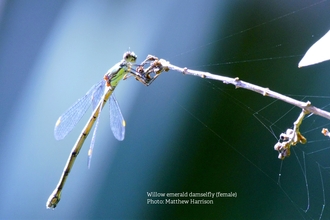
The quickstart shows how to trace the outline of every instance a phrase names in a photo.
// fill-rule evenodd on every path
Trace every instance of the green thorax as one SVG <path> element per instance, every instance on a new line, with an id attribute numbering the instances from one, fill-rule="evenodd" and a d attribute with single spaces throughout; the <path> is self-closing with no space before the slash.
<path id="1" fill-rule="evenodd" d="M 111 68 L 108 71 L 105 75 L 105 78 L 109 79 L 107 83 L 111 85 L 114 89 L 123 78 L 125 74 L 129 73 L 131 69 L 131 64 L 125 61 L 122 61 L 116 64 Z"/>

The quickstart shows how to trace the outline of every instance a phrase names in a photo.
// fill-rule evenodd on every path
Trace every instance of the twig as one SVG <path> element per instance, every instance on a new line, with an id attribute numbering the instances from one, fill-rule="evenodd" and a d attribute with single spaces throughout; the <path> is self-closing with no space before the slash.
<path id="1" fill-rule="evenodd" d="M 279 152 L 278 158 L 282 160 L 291 155 L 290 150 L 291 146 L 295 146 L 298 143 L 305 144 L 308 140 L 300 133 L 299 129 L 304 117 L 306 114 L 305 110 L 303 109 L 297 120 L 292 124 L 294 125 L 293 129 L 287 129 L 286 133 L 282 133 L 278 142 L 278 143 L 275 144 L 274 149 L 275 150 Z"/>
<path id="2" fill-rule="evenodd" d="M 299 101 L 271 90 L 268 88 L 261 87 L 241 80 L 238 78 L 232 78 L 201 71 L 191 70 L 185 67 L 185 68 L 178 67 L 169 63 L 169 62 L 163 59 L 158 59 L 157 57 L 149 55 L 145 61 L 139 66 L 138 71 L 142 76 L 148 76 L 145 78 L 150 78 L 153 80 L 160 75 L 161 72 L 171 70 L 180 72 L 187 75 L 197 76 L 202 78 L 216 80 L 221 81 L 226 84 L 233 84 L 237 88 L 241 88 L 253 91 L 254 92 L 277 99 L 298 107 L 302 109 L 301 113 L 293 124 L 293 129 L 290 128 L 286 130 L 286 133 L 282 133 L 278 142 L 275 144 L 274 149 L 279 152 L 278 158 L 283 160 L 290 155 L 291 146 L 294 146 L 298 143 L 305 144 L 308 140 L 300 133 L 299 129 L 305 115 L 311 113 L 318 115 L 325 118 L 330 119 L 330 113 L 311 105 L 310 101 L 304 102 Z M 328 130 L 321 131 L 326 135 L 330 136 Z M 148 63 L 151 65 L 146 69 L 144 69 L 144 65 Z M 151 73 L 155 73 L 155 77 L 149 77 Z"/>
<path id="3" fill-rule="evenodd" d="M 180 72 L 187 75 L 197 76 L 202 78 L 216 80 L 221 81 L 226 84 L 232 84 L 237 88 L 241 88 L 245 89 L 250 90 L 263 95 L 263 96 L 267 96 L 283 101 L 298 107 L 305 110 L 306 114 L 311 113 L 326 118 L 330 120 L 330 113 L 314 106 L 309 102 L 302 102 L 276 92 L 264 87 L 259 86 L 243 81 L 238 78 L 232 78 L 200 71 L 192 70 L 185 68 L 178 67 L 169 63 L 168 61 L 161 59 L 159 61 L 163 67 L 166 67 L 171 70 Z"/>

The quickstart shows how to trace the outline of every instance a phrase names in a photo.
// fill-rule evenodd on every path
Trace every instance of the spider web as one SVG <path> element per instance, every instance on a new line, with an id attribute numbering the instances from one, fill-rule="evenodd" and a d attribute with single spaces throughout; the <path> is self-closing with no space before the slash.
<path id="1" fill-rule="evenodd" d="M 207 80 L 200 83 L 206 96 L 212 96 L 212 100 L 222 100 L 216 103 L 208 104 L 207 101 L 198 104 L 204 108 L 203 113 L 174 100 L 191 117 L 203 126 L 207 131 L 215 136 L 228 147 L 232 149 L 259 172 L 270 181 L 271 188 L 275 186 L 281 197 L 286 198 L 286 202 L 281 205 L 282 199 L 276 200 L 278 213 L 274 214 L 270 213 L 268 217 L 274 217 L 308 219 L 327 219 L 330 215 L 330 210 L 328 204 L 330 188 L 330 138 L 324 136 L 321 132 L 322 128 L 330 128 L 330 121 L 321 117 L 310 114 L 306 116 L 300 128 L 301 134 L 307 138 L 307 143 L 291 147 L 291 156 L 282 161 L 278 159 L 273 147 L 279 138 L 280 134 L 293 127 L 293 123 L 302 110 L 280 101 L 268 98 L 246 91 L 238 90 L 224 86 L 216 82 Z M 323 95 L 327 92 L 325 85 L 319 85 L 319 90 L 308 83 L 311 79 L 306 76 L 308 69 L 299 75 L 287 76 L 290 72 L 281 73 L 281 66 L 293 64 L 295 69 L 302 54 L 286 55 L 293 52 L 287 52 L 288 45 L 284 43 L 277 43 L 245 53 L 241 55 L 219 60 L 212 60 L 211 64 L 206 64 L 197 65 L 191 68 L 199 69 L 203 68 L 212 73 L 223 72 L 233 72 L 243 80 L 251 82 L 261 86 L 268 85 L 273 90 L 301 101 L 311 101 L 315 106 L 330 112 L 330 96 Z M 226 41 L 251 31 L 287 18 L 306 9 L 317 12 L 319 6 L 326 1 L 319 2 L 299 9 L 223 38 L 187 52 L 180 55 L 205 49 L 210 46 L 217 47 L 218 41 Z M 209 115 L 205 115 L 205 109 L 213 109 L 217 109 Z M 325 63 L 320 69 L 315 69 L 313 74 L 318 74 L 317 71 L 324 72 Z M 269 73 L 269 76 L 256 75 L 261 72 Z M 268 77 L 270 81 L 264 81 L 261 79 Z M 270 204 L 262 204 L 261 209 Z M 295 210 L 289 213 L 286 208 Z M 268 72 L 277 72 L 278 76 Z M 292 94 L 292 91 L 297 91 L 297 94 Z M 321 78 L 325 77 L 320 72 Z M 262 71 L 254 71 L 259 68 Z M 278 52 L 284 49 L 284 52 Z"/>
<path id="2" fill-rule="evenodd" d="M 276 183 L 278 186 L 288 198 L 297 210 L 301 213 L 303 218 L 321 219 L 325 216 L 329 216 L 329 210 L 326 206 L 326 193 L 330 190 L 324 180 L 329 180 L 329 163 L 326 158 L 330 153 L 329 148 L 330 140 L 328 137 L 324 137 L 321 133 L 322 128 L 329 126 L 329 121 L 314 115 L 310 114 L 303 121 L 301 128 L 302 135 L 309 138 L 306 144 L 299 144 L 291 148 L 292 152 L 291 156 L 279 162 L 279 169 Z M 280 102 L 276 100 L 253 113 L 253 115 L 260 124 L 271 134 L 278 139 L 280 133 L 293 126 L 284 127 L 282 126 L 291 120 L 291 124 L 298 117 L 300 109 L 293 107 L 289 107 L 281 116 L 271 117 L 273 108 L 282 108 Z M 324 104 L 323 109 L 329 111 L 329 97 L 320 96 L 316 97 L 304 96 L 300 101 L 306 101 L 311 98 L 316 99 L 321 99 Z M 297 179 L 300 181 L 300 187 L 293 187 L 291 183 Z M 292 98 L 300 97 L 291 95 Z"/>
<path id="3" fill-rule="evenodd" d="M 191 108 L 187 108 L 181 104 L 177 103 L 180 107 L 205 128 L 223 142 L 228 147 L 232 149 L 259 172 L 275 186 L 281 191 L 281 196 L 288 199 L 291 204 L 295 209 L 296 213 L 290 216 L 306 219 L 327 219 L 330 214 L 330 210 L 327 205 L 329 188 L 330 174 L 330 163 L 329 159 L 330 151 L 330 138 L 324 136 L 321 132 L 322 128 L 330 126 L 329 120 L 311 114 L 306 116 L 300 128 L 301 134 L 307 138 L 307 143 L 298 145 L 291 147 L 291 156 L 282 161 L 277 158 L 278 152 L 274 150 L 273 146 L 277 143 L 280 134 L 293 127 L 293 123 L 297 118 L 301 110 L 297 108 L 277 100 L 273 100 L 259 96 L 258 103 L 251 104 L 251 100 L 247 103 L 235 97 L 237 93 L 245 93 L 248 91 L 239 91 L 232 89 L 224 89 L 211 81 L 205 81 L 204 86 L 216 93 L 217 99 L 221 99 L 230 108 L 240 109 L 240 113 L 245 120 L 248 121 L 247 125 L 240 129 L 234 126 L 226 129 L 232 133 L 232 129 L 238 132 L 238 138 L 228 138 L 225 133 L 214 127 L 204 116 L 194 112 Z M 297 98 L 302 101 L 306 101 L 312 98 L 325 105 L 320 108 L 330 112 L 330 96 L 287 95 L 293 98 Z M 255 142 L 251 145 L 250 143 L 243 143 L 248 141 Z M 283 217 L 288 216 L 283 210 Z M 251 135 L 258 136 L 257 138 L 251 137 Z M 256 157 L 257 154 L 261 155 Z M 237 118 L 235 120 L 241 120 Z"/>

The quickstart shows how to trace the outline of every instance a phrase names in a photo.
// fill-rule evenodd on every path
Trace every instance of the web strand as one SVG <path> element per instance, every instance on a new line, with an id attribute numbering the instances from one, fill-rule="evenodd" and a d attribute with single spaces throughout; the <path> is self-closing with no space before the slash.
<path id="1" fill-rule="evenodd" d="M 320 135 L 320 130 L 324 127 L 330 126 L 330 123 L 326 120 L 317 118 L 312 114 L 306 116 L 303 122 L 302 134 L 307 136 L 308 141 L 305 146 L 294 146 L 292 151 L 293 155 L 287 159 L 278 161 L 278 170 L 274 171 L 277 175 L 260 165 L 249 156 L 230 140 L 229 140 L 207 123 L 202 120 L 198 115 L 191 112 L 188 107 L 181 104 L 173 98 L 177 105 L 187 113 L 194 120 L 200 124 L 237 153 L 276 185 L 295 208 L 303 219 L 314 219 L 316 213 L 318 219 L 322 219 L 327 210 L 325 193 L 326 189 L 325 178 L 330 176 L 329 170 L 330 164 L 323 162 L 325 161 L 318 157 L 326 152 L 330 152 L 330 144 L 325 144 L 329 140 Z M 266 102 L 262 107 L 257 108 L 235 97 L 236 90 L 228 90 L 223 86 L 208 80 L 203 82 L 203 87 L 209 88 L 215 93 L 219 94 L 236 107 L 249 116 L 253 116 L 256 123 L 263 128 L 265 132 L 257 135 L 262 135 L 269 134 L 275 138 L 268 141 L 267 144 L 279 139 L 280 133 L 285 131 L 284 124 L 292 123 L 295 120 L 291 117 L 295 114 L 295 107 L 285 108 L 275 99 L 270 102 Z M 260 27 L 291 16 L 326 2 L 328 0 L 322 0 L 267 21 L 235 33 L 184 52 L 172 57 L 169 61 L 176 62 L 173 58 L 197 51 L 213 45 L 218 42 L 255 29 Z M 289 172 L 302 174 L 304 189 L 300 193 L 307 196 L 303 200 L 303 205 L 301 205 L 301 198 L 297 198 L 287 187 L 291 183 L 282 179 L 294 180 L 289 174 L 282 171 L 287 169 L 291 171 Z M 296 55 L 288 55 L 269 57 L 263 57 L 255 59 L 248 59 L 235 61 L 219 62 L 215 62 L 203 65 L 203 67 L 210 66 L 233 65 L 233 64 L 272 61 L 276 60 L 296 58 L 303 55 L 300 54 Z M 325 109 L 330 106 L 329 102 L 330 96 L 318 95 L 290 94 L 286 96 L 297 97 L 301 97 L 301 100 L 315 99 L 321 103 L 321 109 Z M 315 188 L 321 188 L 322 198 L 316 197 L 316 205 L 314 201 Z M 315 173 L 319 173 L 320 179 L 319 184 L 314 184 Z M 273 117 L 274 109 L 280 109 L 282 115 Z M 318 172 L 307 162 L 312 161 L 316 163 L 318 167 Z M 273 145 L 267 146 L 263 145 L 257 147 L 268 147 L 271 152 Z M 291 168 L 293 162 L 296 166 L 295 169 Z M 276 47 L 282 46 L 277 43 Z M 312 173 L 307 170 L 313 169 Z M 320 208 L 319 204 L 322 204 Z"/>

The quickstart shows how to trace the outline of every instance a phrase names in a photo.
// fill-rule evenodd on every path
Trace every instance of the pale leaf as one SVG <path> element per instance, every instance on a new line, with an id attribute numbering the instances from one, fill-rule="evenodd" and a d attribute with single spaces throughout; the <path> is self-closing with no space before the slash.
<path id="1" fill-rule="evenodd" d="M 324 35 L 324 36 L 311 46 L 302 59 L 299 63 L 298 66 L 299 68 L 302 67 L 311 65 L 319 63 L 330 59 L 330 31 Z"/>

